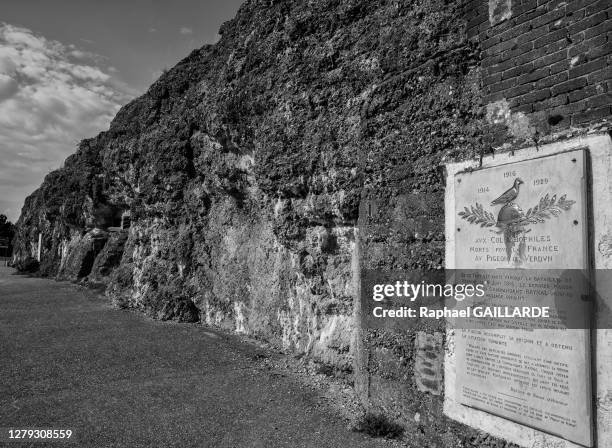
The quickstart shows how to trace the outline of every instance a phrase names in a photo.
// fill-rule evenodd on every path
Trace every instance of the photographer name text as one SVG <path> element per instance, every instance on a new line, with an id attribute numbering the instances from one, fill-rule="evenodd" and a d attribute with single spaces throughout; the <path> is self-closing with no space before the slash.
<path id="1" fill-rule="evenodd" d="M 462 309 L 446 308 L 432 308 L 424 306 L 416 307 L 408 307 L 404 306 L 396 308 L 387 309 L 381 306 L 373 307 L 372 313 L 375 318 L 436 318 L 434 319 L 450 318 L 546 318 L 550 317 L 550 307 L 525 306 L 517 307 L 506 306 L 502 307 L 484 306 L 466 307 Z"/>

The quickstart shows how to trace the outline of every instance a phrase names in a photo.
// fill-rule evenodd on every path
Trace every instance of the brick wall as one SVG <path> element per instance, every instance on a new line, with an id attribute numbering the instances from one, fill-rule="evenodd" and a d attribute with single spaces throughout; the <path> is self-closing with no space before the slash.
<path id="1" fill-rule="evenodd" d="M 612 93 L 612 0 L 468 0 L 466 11 L 468 38 L 481 46 L 482 82 L 484 101 L 492 115 L 502 115 L 496 108 L 525 115 L 535 132 L 547 134 L 571 127 L 587 127 L 611 117 Z"/>

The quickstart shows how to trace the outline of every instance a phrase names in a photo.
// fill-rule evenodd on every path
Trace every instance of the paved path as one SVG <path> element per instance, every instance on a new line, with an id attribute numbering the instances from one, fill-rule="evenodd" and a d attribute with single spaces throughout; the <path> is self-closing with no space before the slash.
<path id="1" fill-rule="evenodd" d="M 139 447 L 363 447 L 389 446 L 387 442 L 349 431 L 342 420 L 319 404 L 316 394 L 300 386 L 288 377 L 265 371 L 252 358 L 261 350 L 224 334 L 211 332 L 202 326 L 151 321 L 138 314 L 110 308 L 103 298 L 69 284 L 15 275 L 7 268 L 0 267 L 0 427 L 39 427 L 70 428 L 75 431 L 75 443 L 59 443 L 52 446 Z M 41 442 L 30 445 L 35 447 L 50 446 Z"/>

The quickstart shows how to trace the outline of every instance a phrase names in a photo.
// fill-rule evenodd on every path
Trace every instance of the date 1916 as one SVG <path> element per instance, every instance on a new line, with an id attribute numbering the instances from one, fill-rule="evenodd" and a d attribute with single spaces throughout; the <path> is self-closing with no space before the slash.
<path id="1" fill-rule="evenodd" d="M 73 431 L 70 429 L 65 429 L 31 428 L 23 429 L 5 428 L 4 433 L 4 437 L 1 438 L 7 441 L 14 441 L 27 439 L 32 441 L 36 440 L 65 439 L 70 439 L 73 435 Z"/>

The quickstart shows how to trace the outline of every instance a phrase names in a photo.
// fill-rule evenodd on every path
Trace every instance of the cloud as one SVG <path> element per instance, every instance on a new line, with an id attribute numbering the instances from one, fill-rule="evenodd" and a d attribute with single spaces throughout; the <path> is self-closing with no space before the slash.
<path id="1" fill-rule="evenodd" d="M 59 166 L 66 157 L 75 151 L 76 145 L 81 139 L 92 136 L 108 128 L 110 122 L 122 104 L 126 103 L 135 93 L 113 77 L 115 70 L 101 68 L 105 58 L 70 45 L 47 39 L 25 28 L 0 23 L 0 213 L 8 214 L 11 219 L 16 219 L 26 196 L 39 186 L 45 174 Z"/>
<path id="2" fill-rule="evenodd" d="M 191 28 L 187 27 L 181 27 L 180 30 L 180 34 L 185 35 L 189 35 L 193 34 L 193 30 Z"/>

